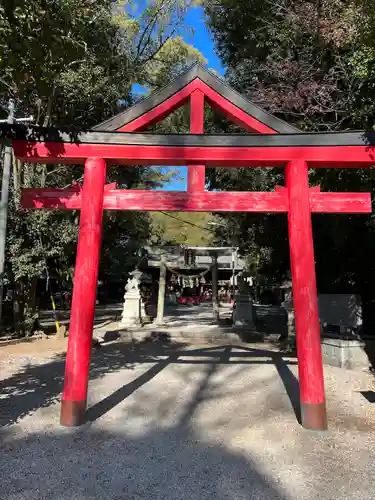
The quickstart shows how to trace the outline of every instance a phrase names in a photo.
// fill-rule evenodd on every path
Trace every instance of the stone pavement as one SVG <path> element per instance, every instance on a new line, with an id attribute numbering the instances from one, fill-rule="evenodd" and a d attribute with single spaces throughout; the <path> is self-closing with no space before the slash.
<path id="1" fill-rule="evenodd" d="M 220 325 L 214 321 L 211 304 L 201 304 L 196 306 L 192 305 L 176 305 L 167 307 L 163 323 L 159 325 L 153 323 L 138 327 L 125 329 L 119 325 L 119 322 L 105 322 L 101 327 L 98 323 L 94 331 L 95 337 L 99 339 L 113 338 L 116 331 L 124 340 L 143 340 L 150 337 L 161 337 L 176 341 L 203 342 L 223 343 L 238 342 L 243 335 L 249 333 L 246 329 L 233 327 L 231 319 L 232 310 L 230 306 L 222 306 L 220 309 Z M 263 337 L 260 335 L 254 335 L 259 340 Z"/>

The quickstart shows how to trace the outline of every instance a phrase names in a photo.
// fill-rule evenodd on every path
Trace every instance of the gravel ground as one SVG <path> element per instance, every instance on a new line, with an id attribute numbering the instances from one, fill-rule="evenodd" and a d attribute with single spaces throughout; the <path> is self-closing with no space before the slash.
<path id="1" fill-rule="evenodd" d="M 263 346 L 213 347 L 160 346 L 154 343 L 133 347 L 118 343 L 110 343 L 93 352 L 91 379 L 89 389 L 89 423 L 79 429 L 66 429 L 59 426 L 59 397 L 62 386 L 64 344 L 52 346 L 51 341 L 41 341 L 31 346 L 18 346 L 17 355 L 7 348 L 0 352 L 1 372 L 1 424 L 0 499 L 5 500 L 79 500 L 107 499 L 114 500 L 223 500 L 276 499 L 373 500 L 375 488 L 375 406 L 360 392 L 369 390 L 369 400 L 375 389 L 374 378 L 367 373 L 346 371 L 325 366 L 325 375 L 330 429 L 325 433 L 314 433 L 304 430 L 297 421 L 298 395 L 296 359 L 280 357 Z M 48 344 L 48 351 L 41 347 Z"/>

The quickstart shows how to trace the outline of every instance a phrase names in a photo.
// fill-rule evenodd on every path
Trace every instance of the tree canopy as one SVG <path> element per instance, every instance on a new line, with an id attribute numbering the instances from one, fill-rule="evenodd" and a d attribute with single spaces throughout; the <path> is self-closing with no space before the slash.
<path id="1" fill-rule="evenodd" d="M 137 99 L 134 85 L 138 84 L 151 91 L 157 89 L 194 61 L 206 61 L 201 53 L 183 40 L 187 11 L 195 2 L 191 0 L 151 0 L 141 4 L 133 1 L 89 0 L 29 0 L 0 0 L 0 104 L 4 107 L 9 97 L 16 98 L 18 115 L 34 114 L 37 125 L 74 126 L 87 129 L 127 107 Z M 375 16 L 371 0 L 279 0 L 272 2 L 257 0 L 203 0 L 207 24 L 215 40 L 217 52 L 226 68 L 226 80 L 252 101 L 304 131 L 329 131 L 353 129 L 375 129 Z M 207 244 L 217 238 L 224 244 L 239 246 L 247 254 L 254 270 L 270 282 L 278 281 L 289 269 L 286 217 L 272 214 L 223 214 L 214 236 L 210 229 L 214 220 L 210 214 L 134 214 L 122 212 L 105 214 L 101 271 L 102 276 L 122 276 L 135 264 L 137 247 L 147 242 Z M 43 273 L 46 261 L 54 272 L 71 277 L 74 261 L 79 213 L 24 211 L 19 204 L 20 188 L 35 186 L 65 187 L 82 180 L 82 167 L 31 165 L 14 162 L 8 231 L 6 279 L 14 285 L 24 308 L 34 311 L 33 284 Z M 316 215 L 312 218 L 319 290 L 356 290 L 370 304 L 375 271 L 372 257 L 375 240 L 374 216 Z M 208 170 L 210 189 L 241 190 L 273 190 L 276 184 L 284 184 L 283 173 L 280 169 L 219 169 Z M 309 171 L 310 185 L 319 184 L 323 191 L 375 191 L 374 170 L 321 169 Z M 120 187 L 152 189 L 169 181 L 176 173 L 172 170 L 162 172 L 150 167 L 129 168 L 113 166 L 108 171 L 108 182 L 117 182 Z M 152 128 L 159 132 L 186 132 L 188 128 L 188 110 L 185 106 Z M 214 111 L 206 114 L 205 131 L 240 131 Z"/>
<path id="2" fill-rule="evenodd" d="M 152 228 L 151 242 L 154 244 L 171 245 L 182 245 L 209 246 L 215 240 L 215 217 L 209 213 L 191 213 L 181 212 L 183 213 L 151 212 Z"/>
<path id="3" fill-rule="evenodd" d="M 375 22 L 372 2 L 365 0 L 279 0 L 275 2 L 265 2 L 258 0 L 205 0 L 204 4 L 207 22 L 215 40 L 218 53 L 227 69 L 226 76 L 230 84 L 254 102 L 304 131 L 329 131 L 353 129 L 373 129 L 375 124 Z M 361 294 L 364 302 L 372 300 L 375 269 L 373 262 L 375 231 L 373 216 L 337 215 L 314 215 L 313 219 L 318 288 L 325 291 L 342 290 L 354 290 Z M 289 269 L 286 221 L 284 216 L 270 215 L 243 214 L 227 216 L 227 230 L 222 233 L 223 238 L 234 239 L 251 254 L 258 272 L 265 275 L 270 282 L 278 281 Z M 211 186 L 217 189 L 272 190 L 276 184 L 283 184 L 283 173 L 276 169 L 235 169 L 228 171 L 217 169 L 210 172 Z M 319 184 L 324 191 L 375 191 L 374 169 L 351 170 L 345 169 L 322 169 L 310 172 L 310 185 Z"/>
<path id="4" fill-rule="evenodd" d="M 3 111 L 9 97 L 16 99 L 18 117 L 33 114 L 37 125 L 70 126 L 88 129 L 132 104 L 137 97 L 133 90 L 136 83 L 153 90 L 164 84 L 176 73 L 196 60 L 204 61 L 203 56 L 193 47 L 182 40 L 181 33 L 186 28 L 185 15 L 193 1 L 187 0 L 151 0 L 141 10 L 137 2 L 102 0 L 58 0 L 51 2 L 44 0 L 0 0 L 0 101 Z M 14 166 L 8 224 L 6 281 L 16 292 L 18 324 L 27 330 L 33 322 L 35 306 L 35 284 L 37 279 L 44 275 L 46 262 L 52 276 L 71 282 L 74 265 L 79 212 L 31 211 L 22 210 L 19 203 L 20 191 L 23 187 L 67 187 L 83 178 L 83 167 L 58 165 L 51 166 L 22 164 L 14 159 Z M 138 247 L 149 240 L 153 227 L 150 215 L 143 213 L 114 212 L 105 215 L 103 234 L 103 246 L 100 275 L 121 279 L 134 266 Z M 169 181 L 173 172 L 162 175 L 151 167 L 113 167 L 108 169 L 107 182 L 116 182 L 120 187 L 152 189 Z"/>

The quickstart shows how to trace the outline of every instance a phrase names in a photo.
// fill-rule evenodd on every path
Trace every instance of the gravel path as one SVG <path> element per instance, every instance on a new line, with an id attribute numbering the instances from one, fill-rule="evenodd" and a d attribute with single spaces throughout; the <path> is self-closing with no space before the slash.
<path id="1" fill-rule="evenodd" d="M 329 432 L 319 434 L 306 431 L 297 422 L 293 406 L 298 410 L 298 389 L 296 360 L 281 357 L 263 346 L 245 347 L 161 347 L 156 344 L 132 347 L 113 342 L 93 352 L 92 375 L 89 389 L 90 423 L 78 430 L 61 428 L 58 423 L 60 395 L 64 365 L 61 350 L 27 354 L 26 350 L 19 356 L 0 354 L 1 370 L 1 446 L 0 479 L 2 500 L 91 500 L 95 499 L 126 500 L 247 500 L 251 499 L 316 500 L 373 500 L 375 488 L 375 403 L 370 403 L 360 391 L 375 391 L 374 379 L 370 374 L 325 367 L 325 375 L 330 427 Z"/>

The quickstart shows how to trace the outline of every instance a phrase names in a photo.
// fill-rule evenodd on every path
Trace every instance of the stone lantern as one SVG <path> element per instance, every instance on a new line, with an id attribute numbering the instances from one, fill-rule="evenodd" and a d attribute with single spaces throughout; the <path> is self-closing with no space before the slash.
<path id="1" fill-rule="evenodd" d="M 145 301 L 141 293 L 141 284 L 149 281 L 149 276 L 138 269 L 131 272 L 125 288 L 124 305 L 120 325 L 120 327 L 135 327 L 139 326 L 145 322 L 148 315 L 146 314 Z"/>
<path id="2" fill-rule="evenodd" d="M 236 300 L 235 308 L 233 312 L 233 324 L 236 326 L 242 326 L 251 328 L 255 330 L 255 325 L 253 315 L 253 303 L 252 298 L 251 289 L 247 280 L 249 274 L 242 272 L 238 277 L 239 290 L 237 295 Z"/>

